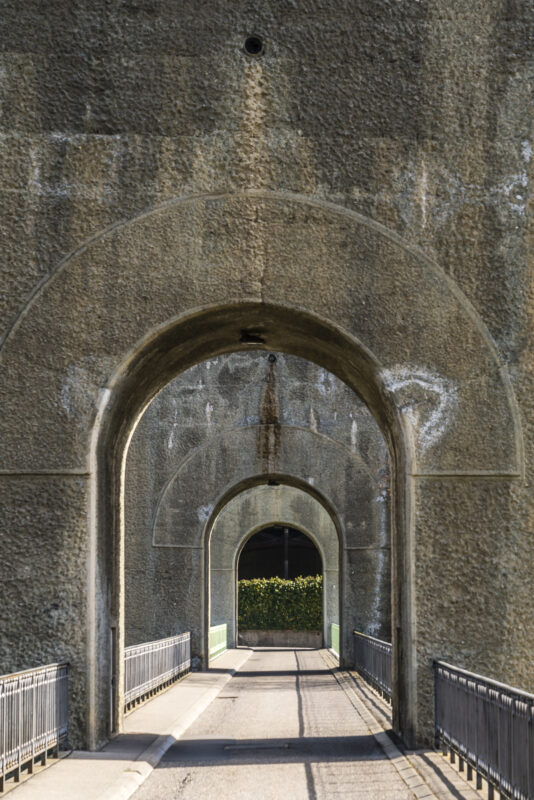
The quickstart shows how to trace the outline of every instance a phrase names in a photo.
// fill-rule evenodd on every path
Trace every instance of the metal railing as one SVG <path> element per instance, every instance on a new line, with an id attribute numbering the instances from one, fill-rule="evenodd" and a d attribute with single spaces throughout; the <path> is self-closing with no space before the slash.
<path id="1" fill-rule="evenodd" d="M 370 683 L 390 702 L 392 694 L 392 673 L 391 669 L 392 655 L 392 645 L 376 638 L 354 631 L 354 658 L 356 670 Z"/>
<path id="2" fill-rule="evenodd" d="M 209 632 L 209 656 L 211 660 L 227 650 L 227 624 L 222 624 L 215 626 L 211 626 Z"/>
<path id="3" fill-rule="evenodd" d="M 54 748 L 58 751 L 61 743 L 67 739 L 68 719 L 68 671 L 69 667 L 67 663 L 57 663 L 0 677 L 0 791 L 4 790 L 6 776 L 13 774 L 15 781 L 19 781 L 21 767 L 27 765 L 31 774 L 35 759 L 40 756 L 44 765 L 48 751 Z"/>
<path id="4" fill-rule="evenodd" d="M 340 628 L 339 624 L 335 623 L 330 623 L 331 650 L 339 657 L 340 651 Z"/>
<path id="5" fill-rule="evenodd" d="M 434 664 L 435 670 L 435 710 L 436 744 L 457 754 L 463 771 L 463 761 L 467 763 L 467 776 L 470 780 L 475 769 L 477 777 L 477 788 L 481 788 L 481 778 L 487 780 L 489 789 L 488 797 L 493 797 L 493 790 L 497 789 L 503 797 L 519 800 L 532 800 L 534 796 L 534 696 L 482 676 L 465 671 L 437 660 Z"/>
<path id="6" fill-rule="evenodd" d="M 125 675 L 125 690 L 124 701 L 126 710 L 136 701 L 153 693 L 176 679 L 190 670 L 191 664 L 191 633 L 187 632 L 179 635 L 128 647 L 124 649 Z"/>

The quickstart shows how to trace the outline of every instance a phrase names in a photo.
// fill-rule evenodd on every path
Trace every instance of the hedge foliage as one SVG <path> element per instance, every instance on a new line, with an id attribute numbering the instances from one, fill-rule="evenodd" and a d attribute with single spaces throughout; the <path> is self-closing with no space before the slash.
<path id="1" fill-rule="evenodd" d="M 317 575 L 286 580 L 277 577 L 242 580 L 238 581 L 238 607 L 239 611 L 238 622 L 241 629 L 262 630 L 322 630 L 322 575 Z"/>

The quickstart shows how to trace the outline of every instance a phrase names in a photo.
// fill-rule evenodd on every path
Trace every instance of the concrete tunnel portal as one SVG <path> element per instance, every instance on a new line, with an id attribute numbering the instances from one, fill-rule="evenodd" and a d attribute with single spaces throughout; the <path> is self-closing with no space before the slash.
<path id="1" fill-rule="evenodd" d="M 240 541 L 266 525 L 294 525 L 321 546 L 325 579 L 325 620 L 339 620 L 341 666 L 350 666 L 355 628 L 391 643 L 392 727 L 410 748 L 434 742 L 436 711 L 434 659 L 534 691 L 533 492 L 534 442 L 531 225 L 532 131 L 530 112 L 532 13 L 528 3 L 487 3 L 487 13 L 450 14 L 448 3 L 377 3 L 360 15 L 347 3 L 294 4 L 291 27 L 272 3 L 260 4 L 254 25 L 247 4 L 212 4 L 205 14 L 194 4 L 140 3 L 74 4 L 68 14 L 8 1 L 4 16 L 4 190 L 0 211 L 6 256 L 2 262 L 0 517 L 5 530 L 1 672 L 6 673 L 68 662 L 68 735 L 72 747 L 98 749 L 125 726 L 126 647 L 189 632 L 194 666 L 208 665 L 210 626 L 226 608 L 224 578 L 234 588 Z M 243 515 L 231 532 L 235 546 L 218 561 L 218 530 L 236 503 Z M 267 486 L 279 505 L 253 517 L 248 511 L 267 500 Z M 319 543 L 321 519 L 333 534 Z M 206 30 L 217 46 L 206 48 Z"/>
<path id="2" fill-rule="evenodd" d="M 237 645 L 237 565 L 242 548 L 251 537 L 269 525 L 293 528 L 313 542 L 320 556 L 323 579 L 323 621 L 321 645 L 331 646 L 332 624 L 342 626 L 340 649 L 347 664 L 351 659 L 351 634 L 354 627 L 386 637 L 390 634 L 389 474 L 387 450 L 382 434 L 363 401 L 346 384 L 313 362 L 280 352 L 272 353 L 258 350 L 221 356 L 197 364 L 170 382 L 148 406 L 133 435 L 127 459 L 125 504 L 127 536 L 125 555 L 126 611 L 126 644 L 130 644 L 192 629 L 195 655 L 204 666 L 208 661 L 210 627 L 228 624 L 227 646 Z"/>

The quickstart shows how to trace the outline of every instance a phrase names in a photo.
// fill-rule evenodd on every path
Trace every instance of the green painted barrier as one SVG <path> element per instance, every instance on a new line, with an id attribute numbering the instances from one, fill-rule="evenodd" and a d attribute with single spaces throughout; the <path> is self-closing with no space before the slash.
<path id="1" fill-rule="evenodd" d="M 331 648 L 339 658 L 340 646 L 340 629 L 339 624 L 335 623 L 331 623 Z"/>
<path id="2" fill-rule="evenodd" d="M 209 652 L 210 660 L 220 655 L 227 650 L 227 624 L 222 624 L 220 625 L 210 627 L 209 638 Z"/>

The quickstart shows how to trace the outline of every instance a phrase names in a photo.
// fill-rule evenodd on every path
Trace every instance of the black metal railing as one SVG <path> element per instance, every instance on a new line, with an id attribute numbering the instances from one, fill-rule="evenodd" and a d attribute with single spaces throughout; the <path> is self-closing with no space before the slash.
<path id="1" fill-rule="evenodd" d="M 476 772 L 478 789 L 482 778 L 488 781 L 490 799 L 495 789 L 504 797 L 516 800 L 534 800 L 534 696 L 482 676 L 465 671 L 437 660 L 434 664 L 435 670 L 435 709 L 436 745 L 457 754 L 462 769 L 465 761 L 469 778 Z"/>
<path id="2" fill-rule="evenodd" d="M 163 639 L 127 647 L 124 651 L 125 671 L 125 692 L 124 697 L 125 709 L 129 708 L 134 702 L 150 695 L 173 681 L 190 670 L 191 666 L 191 633 L 187 632 L 179 635 Z"/>
<path id="3" fill-rule="evenodd" d="M 68 663 L 56 663 L 50 665 L 2 676 L 0 676 L 0 791 L 4 791 L 5 778 L 12 775 L 17 782 L 20 778 L 20 769 L 26 766 L 31 774 L 36 758 L 40 758 L 45 764 L 48 751 L 54 749 L 58 752 L 62 742 L 67 738 L 68 714 Z"/>
<path id="4" fill-rule="evenodd" d="M 356 670 L 390 702 L 392 693 L 391 663 L 392 659 L 392 645 L 376 638 L 354 631 L 354 660 Z"/>

